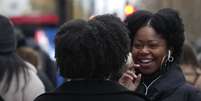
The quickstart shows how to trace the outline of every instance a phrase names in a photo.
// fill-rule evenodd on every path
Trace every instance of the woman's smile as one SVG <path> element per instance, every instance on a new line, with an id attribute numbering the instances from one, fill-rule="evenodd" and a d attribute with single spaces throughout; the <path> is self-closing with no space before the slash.
<path id="1" fill-rule="evenodd" d="M 167 49 L 166 42 L 152 27 L 146 26 L 141 28 L 137 31 L 133 44 L 133 49 L 132 51 L 134 63 L 139 64 L 141 67 L 138 69 L 144 74 L 151 74 L 159 70 L 161 65 L 161 62 L 163 58 L 167 53 Z"/>

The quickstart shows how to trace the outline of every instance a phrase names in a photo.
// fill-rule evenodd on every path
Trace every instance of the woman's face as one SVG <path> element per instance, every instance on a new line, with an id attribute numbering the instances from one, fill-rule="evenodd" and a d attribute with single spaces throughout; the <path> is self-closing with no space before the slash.
<path id="1" fill-rule="evenodd" d="M 135 37 L 133 41 L 132 54 L 133 59 L 135 64 L 139 64 L 140 65 L 139 70 L 142 74 L 149 75 L 154 73 L 160 69 L 161 63 L 162 62 L 164 57 L 166 56 L 167 52 L 167 45 L 165 40 L 157 33 L 156 32 L 153 28 L 148 26 L 143 26 L 145 27 L 140 28 L 136 33 Z"/>

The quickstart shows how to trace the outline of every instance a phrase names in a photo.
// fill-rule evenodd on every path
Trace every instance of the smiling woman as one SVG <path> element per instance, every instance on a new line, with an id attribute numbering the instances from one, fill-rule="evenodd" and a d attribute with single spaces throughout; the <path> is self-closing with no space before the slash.
<path id="1" fill-rule="evenodd" d="M 159 35 L 157 33 L 151 26 L 146 26 L 141 28 L 137 31 L 133 44 L 132 54 L 134 62 L 135 63 L 140 65 L 140 71 L 145 75 L 149 75 L 159 70 L 161 64 L 161 60 L 163 59 L 167 52 L 167 50 L 166 41 Z"/>
<path id="2" fill-rule="evenodd" d="M 179 62 L 182 51 L 184 40 L 184 26 L 180 17 L 177 11 L 169 8 L 165 8 L 160 10 L 156 13 L 152 13 L 148 11 L 144 11 L 142 10 L 138 11 L 131 15 L 126 18 L 125 22 L 127 26 L 131 33 L 130 35 L 131 43 L 131 51 L 134 64 L 138 64 L 140 66 L 134 65 L 133 66 L 134 69 L 142 74 L 142 78 L 136 91 L 135 92 L 142 94 L 148 97 L 152 101 L 199 101 L 201 100 L 201 93 L 195 88 L 187 84 L 180 68 L 179 67 Z M 129 74 L 127 71 L 120 79 L 119 81 L 124 81 L 121 79 L 125 79 L 125 74 Z M 133 85 L 129 83 L 129 79 L 126 79 L 128 82 L 130 86 L 137 84 L 134 80 Z M 130 88 L 129 85 L 125 87 Z M 134 77 L 135 75 L 130 75 Z M 130 90 L 135 90 L 134 88 Z M 126 85 L 121 83 L 122 85 Z"/>

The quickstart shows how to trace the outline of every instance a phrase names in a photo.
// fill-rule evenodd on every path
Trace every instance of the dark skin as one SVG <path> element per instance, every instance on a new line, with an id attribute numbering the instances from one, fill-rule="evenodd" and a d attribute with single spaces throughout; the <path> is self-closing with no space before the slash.
<path id="1" fill-rule="evenodd" d="M 132 64 L 128 66 L 128 70 L 123 74 L 119 81 L 119 83 L 131 90 L 134 91 L 135 91 L 141 80 L 141 74 L 142 76 L 144 81 L 147 81 L 148 84 L 150 82 L 146 80 L 153 80 L 149 77 L 153 77 L 153 75 L 157 75 L 160 70 L 160 67 L 164 59 L 164 58 L 167 54 L 168 49 L 167 48 L 166 42 L 152 27 L 148 26 L 144 26 L 138 30 L 133 41 L 132 54 L 133 63 Z M 141 72 L 138 74 L 136 74 L 136 71 Z"/>

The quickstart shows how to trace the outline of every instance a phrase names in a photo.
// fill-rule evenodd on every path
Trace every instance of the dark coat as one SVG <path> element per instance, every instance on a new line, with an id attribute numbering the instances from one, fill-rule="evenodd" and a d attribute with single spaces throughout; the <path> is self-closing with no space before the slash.
<path id="1" fill-rule="evenodd" d="M 47 93 L 42 95 L 35 99 L 37 100 L 34 101 L 145 101 L 143 97 L 145 96 L 142 96 L 138 95 L 133 92 L 127 90 L 127 89 L 120 85 L 116 83 L 111 81 L 101 80 L 76 80 L 78 81 L 73 81 L 67 82 L 62 85 L 54 92 L 52 93 Z"/>
<path id="2" fill-rule="evenodd" d="M 0 95 L 0 101 L 4 101 L 2 97 Z"/>
<path id="3" fill-rule="evenodd" d="M 167 68 L 169 68 L 169 70 L 163 75 L 161 75 L 161 77 L 151 85 L 148 89 L 147 94 L 146 96 L 152 101 L 201 101 L 201 92 L 197 90 L 197 89 L 190 85 L 186 83 L 185 79 L 181 70 L 179 66 L 175 64 L 173 64 Z M 145 94 L 145 87 L 142 82 L 135 93 Z"/>

